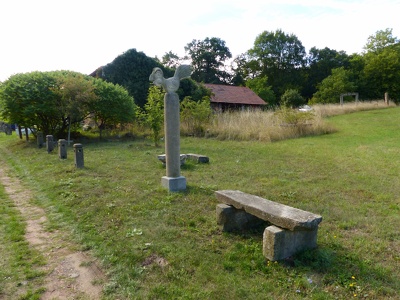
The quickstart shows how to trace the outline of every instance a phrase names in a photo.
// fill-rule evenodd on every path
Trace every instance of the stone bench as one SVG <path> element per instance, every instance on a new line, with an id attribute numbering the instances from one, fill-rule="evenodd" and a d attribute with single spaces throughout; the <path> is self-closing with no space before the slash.
<path id="1" fill-rule="evenodd" d="M 186 154 L 188 160 L 189 159 L 195 161 L 198 163 L 209 163 L 209 157 L 203 155 L 188 153 L 190 154 Z"/>
<path id="2" fill-rule="evenodd" d="M 269 260 L 274 261 L 287 258 L 299 252 L 317 247 L 317 237 L 318 225 L 323 220 L 321 216 L 302 210 L 275 202 L 253 195 L 234 190 L 222 190 L 215 192 L 217 198 L 221 203 L 217 205 L 216 211 L 217 219 L 217 224 L 221 226 L 224 231 L 246 230 L 259 225 L 263 222 L 271 224 L 265 228 L 263 235 L 263 255 Z"/>
<path id="3" fill-rule="evenodd" d="M 207 163 L 209 162 L 209 158 L 206 156 L 201 155 L 197 154 L 180 154 L 180 160 L 181 166 L 185 164 L 186 159 L 192 160 L 197 162 L 198 163 Z M 157 156 L 158 160 L 160 160 L 165 166 L 166 160 L 166 154 L 162 154 Z"/>
<path id="4" fill-rule="evenodd" d="M 166 154 L 162 154 L 157 156 L 158 160 L 160 160 L 165 167 L 166 163 Z M 181 166 L 184 165 L 185 162 L 187 158 L 187 155 L 184 154 L 180 154 L 180 164 Z"/>

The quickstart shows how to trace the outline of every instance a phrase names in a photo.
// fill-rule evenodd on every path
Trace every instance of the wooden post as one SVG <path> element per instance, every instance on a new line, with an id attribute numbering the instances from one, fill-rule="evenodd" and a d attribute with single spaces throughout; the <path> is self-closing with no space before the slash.
<path id="1" fill-rule="evenodd" d="M 389 105 L 389 97 L 388 92 L 385 92 L 384 96 L 384 100 L 387 105 Z"/>

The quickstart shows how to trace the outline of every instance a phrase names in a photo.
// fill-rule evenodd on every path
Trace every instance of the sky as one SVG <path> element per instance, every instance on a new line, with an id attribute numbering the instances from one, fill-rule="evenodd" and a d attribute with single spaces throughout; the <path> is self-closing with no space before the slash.
<path id="1" fill-rule="evenodd" d="M 221 38 L 234 57 L 251 49 L 257 36 L 265 31 L 274 32 L 279 29 L 286 33 L 295 35 L 308 52 L 313 47 L 320 49 L 327 47 L 339 51 L 343 50 L 348 54 L 361 53 L 369 37 L 380 30 L 391 29 L 394 37 L 400 38 L 400 0 L 221 0 L 203 0 L 199 1 L 171 0 L 34 0 L 1 0 L 0 8 L 0 81 L 4 81 L 14 74 L 39 71 L 69 70 L 89 74 L 98 68 L 111 62 L 119 55 L 132 48 L 149 56 L 161 58 L 166 53 L 170 51 L 181 57 L 185 54 L 184 47 L 194 40 L 203 40 L 208 37 Z"/>

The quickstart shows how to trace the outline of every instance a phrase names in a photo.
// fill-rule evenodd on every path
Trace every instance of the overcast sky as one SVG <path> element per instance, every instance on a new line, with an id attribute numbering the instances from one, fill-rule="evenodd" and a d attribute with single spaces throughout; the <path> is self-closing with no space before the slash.
<path id="1" fill-rule="evenodd" d="M 5 81 L 11 74 L 35 71 L 70 70 L 88 74 L 97 68 L 110 62 L 119 55 L 131 48 L 144 52 L 147 56 L 160 58 L 167 52 L 171 51 L 182 57 L 185 53 L 183 48 L 194 39 L 202 40 L 209 36 L 223 39 L 234 57 L 252 48 L 255 38 L 264 31 L 275 31 L 281 28 L 286 34 L 295 34 L 308 52 L 314 46 L 320 49 L 327 47 L 338 51 L 343 50 L 348 54 L 361 53 L 370 35 L 374 35 L 378 30 L 393 29 L 394 37 L 400 37 L 400 0 L 222 0 L 202 0 L 198 1 L 178 0 L 141 0 L 2 0 L 0 6 L 0 81 Z"/>

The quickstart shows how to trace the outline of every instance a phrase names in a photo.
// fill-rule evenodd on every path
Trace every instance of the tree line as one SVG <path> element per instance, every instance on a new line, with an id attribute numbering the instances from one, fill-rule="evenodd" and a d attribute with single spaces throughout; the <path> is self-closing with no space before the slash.
<path id="1" fill-rule="evenodd" d="M 182 101 L 185 96 L 191 96 L 194 101 L 200 101 L 207 93 L 198 83 L 207 83 L 246 86 L 255 92 L 271 106 L 281 105 L 283 94 L 296 92 L 303 100 L 294 104 L 298 105 L 307 103 L 337 103 L 341 93 L 358 92 L 362 100 L 382 99 L 387 91 L 394 102 L 400 102 L 400 92 L 398 86 L 400 79 L 400 40 L 392 35 L 392 29 L 381 30 L 369 36 L 362 53 L 348 54 L 344 51 L 338 51 L 327 47 L 320 49 L 313 47 L 307 52 L 295 34 L 288 34 L 279 29 L 275 31 L 264 31 L 256 37 L 252 48 L 234 58 L 224 40 L 216 37 L 208 37 L 203 40 L 193 40 L 184 47 L 185 55 L 181 57 L 171 51 L 158 58 L 147 57 L 144 53 L 131 49 L 117 57 L 114 61 L 98 69 L 92 74 L 102 79 L 124 86 L 135 99 L 136 104 L 142 107 L 146 103 L 149 85 L 148 76 L 154 67 L 161 67 L 166 77 L 172 76 L 175 68 L 189 60 L 193 68 L 191 80 L 184 80 L 182 87 L 178 92 Z"/>
<path id="2" fill-rule="evenodd" d="M 149 76 L 155 66 L 161 68 L 166 78 L 172 76 L 176 67 L 184 61 L 190 61 L 194 70 L 190 78 L 182 80 L 178 93 L 181 100 L 187 99 L 199 103 L 212 94 L 201 83 L 209 83 L 248 86 L 271 106 L 285 105 L 295 107 L 307 103 L 337 103 L 341 93 L 358 92 L 361 100 L 381 99 L 387 91 L 394 102 L 400 102 L 400 44 L 398 39 L 392 35 L 392 29 L 385 29 L 377 32 L 369 37 L 362 53 L 349 55 L 344 52 L 327 48 L 321 49 L 311 48 L 308 54 L 299 39 L 293 34 L 287 34 L 281 30 L 262 32 L 255 40 L 252 48 L 233 59 L 230 50 L 222 39 L 214 37 L 201 40 L 194 40 L 185 46 L 186 55 L 181 58 L 170 51 L 164 55 L 162 59 L 149 57 L 135 49 L 130 49 L 117 57 L 111 62 L 98 68 L 90 76 L 70 71 L 36 72 L 14 75 L 0 85 L 0 116 L 2 120 L 29 128 L 33 126 L 47 134 L 63 135 L 68 128 L 80 126 L 82 121 L 90 117 L 96 124 L 100 131 L 108 126 L 133 122 L 134 118 L 143 119 L 143 111 L 149 110 L 148 102 L 155 96 L 150 90 Z"/>
<path id="3" fill-rule="evenodd" d="M 256 37 L 253 47 L 246 52 L 237 56 L 231 63 L 232 55 L 224 41 L 219 38 L 207 38 L 203 40 L 194 40 L 185 46 L 186 55 L 181 58 L 171 52 L 165 54 L 160 62 L 165 66 L 174 67 L 181 61 L 189 59 L 192 63 L 194 70 L 192 77 L 197 82 L 248 86 L 271 105 L 280 105 L 282 96 L 289 90 L 298 91 L 304 102 L 317 103 L 337 103 L 341 93 L 352 92 L 358 92 L 362 100 L 382 99 L 385 92 L 388 92 L 393 101 L 400 102 L 400 92 L 398 83 L 400 82 L 400 46 L 399 39 L 393 36 L 392 29 L 381 30 L 369 36 L 364 47 L 364 52 L 360 54 L 356 53 L 349 55 L 345 52 L 328 48 L 318 49 L 314 47 L 307 53 L 300 40 L 293 34 L 288 34 L 279 29 L 275 31 L 264 31 Z"/>
<path id="4" fill-rule="evenodd" d="M 51 72 L 33 72 L 13 75 L 3 83 L 0 83 L 0 118 L 11 124 L 18 124 L 18 126 L 31 129 L 34 134 L 38 131 L 58 137 L 65 136 L 66 130 L 80 128 L 85 119 L 90 118 L 101 131 L 107 126 L 130 122 L 134 119 L 135 105 L 133 97 L 121 86 L 72 71 L 53 71 Z"/>

